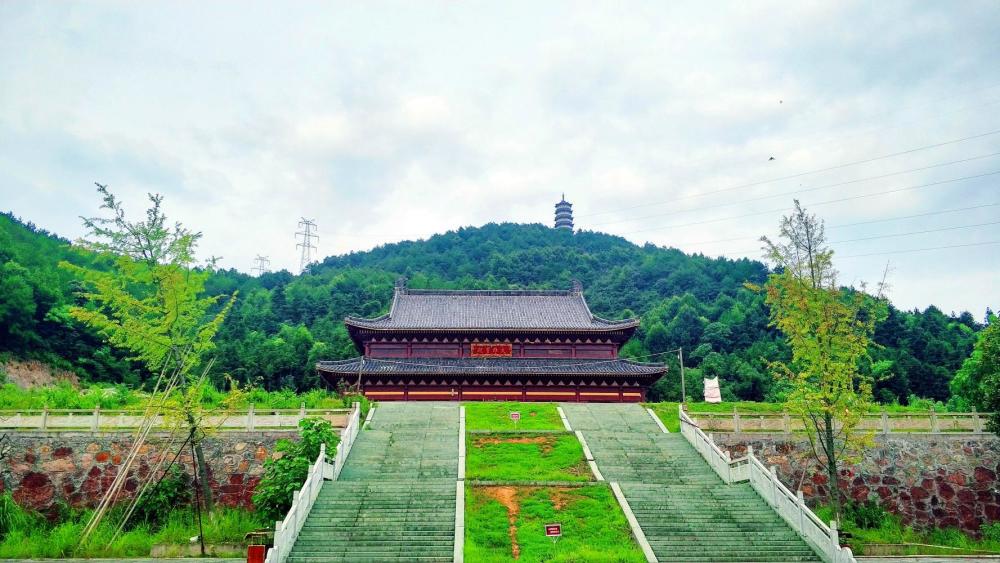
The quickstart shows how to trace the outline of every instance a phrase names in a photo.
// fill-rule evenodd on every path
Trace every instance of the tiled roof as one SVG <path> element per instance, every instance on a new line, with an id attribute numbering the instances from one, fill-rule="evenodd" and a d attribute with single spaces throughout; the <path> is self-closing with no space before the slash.
<path id="1" fill-rule="evenodd" d="M 367 329 L 411 330 L 527 330 L 606 331 L 633 328 L 639 325 L 638 319 L 611 321 L 594 316 L 590 311 L 579 287 L 569 291 L 533 291 L 529 290 L 509 291 L 475 291 L 417 290 L 397 287 L 389 314 L 371 319 L 348 317 L 345 321 L 348 326 Z"/>
<path id="2" fill-rule="evenodd" d="M 319 371 L 348 374 L 382 374 L 496 374 L 567 375 L 652 375 L 666 373 L 667 365 L 643 363 L 623 359 L 609 360 L 502 358 L 426 358 L 384 359 L 355 357 L 347 360 L 317 362 L 316 366 Z"/>

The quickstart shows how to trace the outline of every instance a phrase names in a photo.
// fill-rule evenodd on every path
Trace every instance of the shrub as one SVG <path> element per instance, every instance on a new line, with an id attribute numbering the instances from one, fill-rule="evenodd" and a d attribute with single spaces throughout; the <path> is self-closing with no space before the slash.
<path id="1" fill-rule="evenodd" d="M 854 523 L 858 528 L 867 530 L 879 528 L 889 515 L 882 506 L 875 501 L 870 500 L 862 503 L 850 503 L 844 507 L 844 517 Z"/>
<path id="2" fill-rule="evenodd" d="M 982 524 L 981 531 L 983 540 L 1000 543 L 1000 522 L 992 522 L 994 523 Z"/>
<path id="3" fill-rule="evenodd" d="M 282 454 L 280 458 L 267 460 L 264 464 L 264 474 L 256 489 L 253 501 L 256 509 L 268 522 L 282 519 L 290 507 L 293 495 L 300 489 L 308 475 L 308 467 L 318 456 L 321 444 L 325 443 L 330 456 L 334 453 L 339 440 L 330 423 L 323 419 L 306 418 L 300 422 L 300 437 L 299 441 L 279 440 L 275 449 Z"/>

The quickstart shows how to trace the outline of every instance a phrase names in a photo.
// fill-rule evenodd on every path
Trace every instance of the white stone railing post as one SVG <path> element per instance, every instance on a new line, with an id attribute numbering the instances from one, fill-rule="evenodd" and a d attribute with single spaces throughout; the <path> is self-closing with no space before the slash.
<path id="1" fill-rule="evenodd" d="M 772 490 L 771 496 L 772 498 L 772 506 L 776 509 L 778 509 L 778 493 L 779 495 L 778 486 L 779 483 L 776 472 L 776 466 L 770 466 L 770 471 L 769 475 L 771 480 Z"/>
<path id="2" fill-rule="evenodd" d="M 99 429 L 100 407 L 96 406 L 93 411 L 91 425 L 91 431 L 96 433 Z"/>
<path id="3" fill-rule="evenodd" d="M 796 531 L 802 534 L 805 527 L 805 515 L 806 507 L 802 490 L 798 490 L 796 496 L 796 503 L 798 510 L 798 526 Z"/>

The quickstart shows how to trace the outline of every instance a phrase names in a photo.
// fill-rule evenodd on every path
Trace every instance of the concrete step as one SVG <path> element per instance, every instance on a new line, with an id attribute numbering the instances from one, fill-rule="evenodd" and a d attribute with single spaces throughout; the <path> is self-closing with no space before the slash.
<path id="1" fill-rule="evenodd" d="M 456 480 L 458 469 L 458 405 L 434 403 L 392 403 L 379 406 L 368 429 L 360 432 L 338 480 L 325 482 L 288 558 L 288 563 L 427 561 L 452 561 L 455 529 Z"/>
<path id="2" fill-rule="evenodd" d="M 597 405 L 573 403 L 561 405 L 572 427 L 582 433 L 605 480 L 618 482 L 643 532 L 660 561 L 695 562 L 779 562 L 820 561 L 817 555 L 763 500 L 748 484 L 726 485 L 681 434 L 663 434 L 640 405 Z"/>

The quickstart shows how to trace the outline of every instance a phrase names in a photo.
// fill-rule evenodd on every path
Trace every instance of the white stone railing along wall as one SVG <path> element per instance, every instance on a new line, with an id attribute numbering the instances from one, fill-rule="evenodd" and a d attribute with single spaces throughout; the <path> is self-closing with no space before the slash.
<path id="1" fill-rule="evenodd" d="M 325 480 L 336 480 L 339 476 L 347 457 L 360 429 L 360 404 L 355 401 L 348 417 L 347 424 L 342 433 L 332 465 L 327 458 L 325 444 L 321 445 L 321 450 L 314 464 L 310 465 L 307 478 L 302 487 L 293 497 L 293 502 L 284 520 L 276 522 L 273 545 L 267 552 L 265 563 L 282 563 L 286 560 L 321 489 Z"/>
<path id="2" fill-rule="evenodd" d="M 131 430 L 139 427 L 145 418 L 145 412 L 141 410 L 104 410 L 97 408 L 91 410 L 75 409 L 0 410 L 0 430 L 61 431 L 108 431 Z M 267 409 L 259 410 L 252 406 L 244 411 L 235 411 L 206 416 L 203 422 L 204 426 L 221 430 L 235 430 L 246 431 L 284 429 L 296 429 L 303 418 L 322 418 L 331 422 L 334 427 L 344 427 L 352 409 L 306 409 L 304 405 L 297 409 Z M 166 427 L 170 423 L 161 415 L 156 415 L 155 427 Z"/>
<path id="3" fill-rule="evenodd" d="M 767 469 L 754 454 L 752 448 L 748 448 L 747 456 L 733 460 L 728 452 L 722 451 L 683 410 L 683 405 L 679 405 L 679 412 L 681 432 L 708 462 L 720 477 L 728 484 L 747 481 L 776 512 L 827 561 L 834 563 L 856 563 L 851 548 L 841 546 L 835 520 L 829 526 L 822 522 L 806 505 L 801 490 L 795 495 L 777 479 L 775 468 Z"/>
<path id="4" fill-rule="evenodd" d="M 993 413 L 965 412 L 937 412 L 932 408 L 925 412 L 874 412 L 863 416 L 858 429 L 886 434 L 891 433 L 983 433 L 986 422 Z M 726 413 L 716 412 L 688 413 L 689 417 L 702 429 L 709 432 L 801 432 L 804 427 L 801 419 L 787 412 L 753 413 L 735 411 Z"/>

